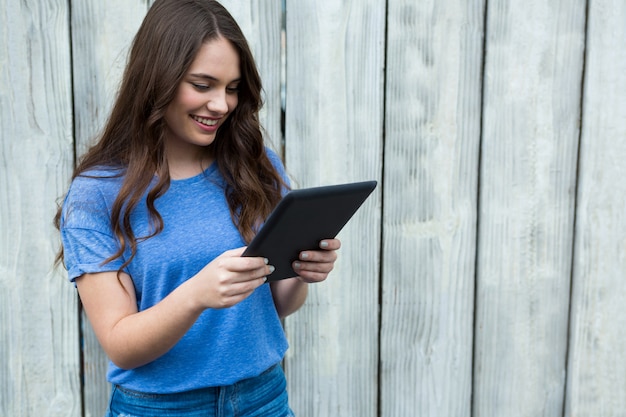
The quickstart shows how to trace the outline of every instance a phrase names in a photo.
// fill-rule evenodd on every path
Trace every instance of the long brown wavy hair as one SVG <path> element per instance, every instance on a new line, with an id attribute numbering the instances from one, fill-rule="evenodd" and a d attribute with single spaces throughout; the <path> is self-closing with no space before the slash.
<path id="1" fill-rule="evenodd" d="M 126 249 L 130 247 L 131 255 L 122 268 L 126 266 L 135 255 L 138 240 L 154 236 L 163 230 L 163 221 L 155 206 L 155 200 L 166 192 L 170 183 L 168 164 L 164 153 L 165 112 L 196 55 L 203 44 L 221 37 L 229 41 L 239 53 L 241 78 L 238 94 L 238 105 L 220 128 L 213 143 L 207 147 L 207 152 L 214 158 L 226 184 L 225 193 L 233 221 L 247 243 L 251 240 L 260 221 L 266 218 L 281 198 L 281 191 L 286 185 L 267 157 L 258 113 L 263 104 L 261 96 L 262 84 L 251 52 L 241 29 L 227 10 L 215 0 L 156 0 L 149 10 L 133 42 L 119 91 L 109 118 L 99 139 L 84 155 L 72 175 L 72 179 L 96 167 L 106 166 L 123 169 L 124 175 L 122 186 L 112 207 L 111 226 L 120 243 L 119 251 L 105 262 L 121 257 Z M 154 229 L 150 236 L 136 237 L 131 227 L 130 215 L 147 191 L 146 202 Z M 61 207 L 55 218 L 55 225 L 60 229 Z M 148 191 L 156 173 L 158 182 Z M 56 261 L 62 260 L 63 252 L 62 247 Z"/>

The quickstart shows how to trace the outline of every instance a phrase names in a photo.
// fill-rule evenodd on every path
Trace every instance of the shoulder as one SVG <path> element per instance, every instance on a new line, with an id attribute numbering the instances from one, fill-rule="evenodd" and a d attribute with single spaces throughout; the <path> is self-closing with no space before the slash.
<path id="1" fill-rule="evenodd" d="M 280 163 L 282 166 L 282 160 L 274 150 L 267 146 L 265 146 L 265 150 L 266 154 L 270 160 L 273 164 L 276 162 Z"/>
<path id="2" fill-rule="evenodd" d="M 120 169 L 110 168 L 95 168 L 81 173 L 74 178 L 69 189 L 68 196 L 92 195 L 96 193 L 103 193 L 107 194 L 112 192 L 116 194 L 121 186 L 124 176 L 124 171 Z"/>
<path id="3" fill-rule="evenodd" d="M 119 192 L 123 179 L 123 171 L 116 169 L 99 168 L 89 170 L 80 174 L 73 179 L 63 203 L 62 215 L 61 219 L 62 227 L 82 227 L 87 219 L 94 220 L 98 218 L 102 221 L 108 218 L 109 209 Z"/>

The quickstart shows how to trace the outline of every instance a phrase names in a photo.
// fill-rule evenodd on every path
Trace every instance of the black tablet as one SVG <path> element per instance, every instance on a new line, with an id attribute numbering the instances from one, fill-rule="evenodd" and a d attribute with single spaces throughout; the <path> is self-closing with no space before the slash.
<path id="1" fill-rule="evenodd" d="M 268 276 L 268 281 L 276 281 L 298 275 L 292 268 L 292 263 L 297 260 L 300 252 L 304 250 L 319 249 L 319 241 L 334 238 L 372 192 L 377 185 L 376 181 L 361 182 L 293 190 L 286 194 L 267 219 L 263 226 L 244 252 L 242 256 L 259 256 L 267 258 L 270 265 L 275 266 L 275 271 Z"/>

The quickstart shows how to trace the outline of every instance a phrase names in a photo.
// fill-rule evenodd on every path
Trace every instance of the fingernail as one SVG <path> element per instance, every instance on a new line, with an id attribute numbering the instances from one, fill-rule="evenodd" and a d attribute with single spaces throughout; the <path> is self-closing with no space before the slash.
<path id="1" fill-rule="evenodd" d="M 270 274 L 274 272 L 275 271 L 275 267 L 272 265 L 269 266 Z"/>
<path id="2" fill-rule="evenodd" d="M 267 265 L 269 263 L 269 259 L 268 258 L 264 258 L 264 263 Z"/>
<path id="3" fill-rule="evenodd" d="M 295 269 L 300 269 L 301 267 L 301 263 L 299 262 L 295 262 L 294 265 Z"/>
<path id="4" fill-rule="evenodd" d="M 327 241 L 323 241 L 320 243 L 320 247 L 326 249 L 324 248 L 328 248 L 329 245 Z"/>
<path id="5" fill-rule="evenodd" d="M 306 252 L 302 252 L 300 256 L 300 258 L 304 260 L 309 258 L 309 254 Z"/>

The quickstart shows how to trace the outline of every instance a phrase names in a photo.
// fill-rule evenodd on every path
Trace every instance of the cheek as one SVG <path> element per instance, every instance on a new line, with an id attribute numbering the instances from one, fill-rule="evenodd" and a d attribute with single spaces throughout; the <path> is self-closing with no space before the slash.
<path id="1" fill-rule="evenodd" d="M 229 113 L 232 113 L 234 111 L 238 104 L 238 96 L 235 95 L 231 97 L 228 97 L 227 102 L 228 105 Z"/>
<path id="2" fill-rule="evenodd" d="M 185 89 L 181 89 L 178 93 L 176 99 L 177 104 L 179 108 L 183 111 L 198 107 L 204 104 L 202 100 L 202 96 L 199 95 L 194 92 Z"/>

